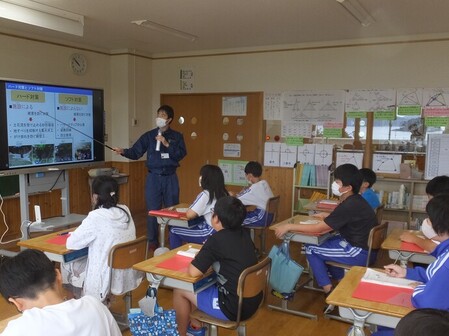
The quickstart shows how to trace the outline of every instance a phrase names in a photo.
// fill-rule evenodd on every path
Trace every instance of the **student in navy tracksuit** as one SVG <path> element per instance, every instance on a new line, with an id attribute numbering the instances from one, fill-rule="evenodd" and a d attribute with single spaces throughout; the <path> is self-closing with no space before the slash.
<path id="1" fill-rule="evenodd" d="M 405 278 L 422 282 L 422 284 L 417 284 L 412 295 L 412 303 L 415 308 L 434 308 L 449 311 L 449 291 L 447 291 L 449 280 L 449 193 L 436 196 L 429 201 L 426 207 L 426 211 L 433 228 L 437 234 L 436 238 L 440 243 L 431 254 L 437 259 L 426 268 L 419 267 L 409 268 L 405 269 L 396 264 L 391 264 L 384 267 L 389 274 L 394 277 Z M 384 329 L 374 334 L 377 335 L 393 335 L 393 329 L 386 330 Z"/>
<path id="2" fill-rule="evenodd" d="M 368 252 L 368 238 L 370 230 L 377 224 L 375 213 L 363 197 L 358 193 L 363 179 L 357 167 L 351 164 L 344 164 L 337 167 L 334 173 L 334 181 L 332 185 L 333 194 L 340 197 L 340 203 L 330 214 L 322 213 L 314 215 L 323 220 L 316 224 L 285 224 L 276 228 L 275 233 L 278 238 L 282 238 L 288 231 L 315 232 L 321 232 L 332 229 L 338 234 L 327 240 L 320 245 L 305 245 L 306 256 L 317 282 L 323 289 L 326 294 L 333 290 L 329 272 L 336 281 L 344 277 L 344 270 L 340 268 L 329 267 L 325 261 L 333 261 L 351 265 L 357 265 L 362 266 L 366 264 Z"/>
<path id="3" fill-rule="evenodd" d="M 146 163 L 148 170 L 148 174 L 146 179 L 145 194 L 147 210 L 158 210 L 162 208 L 179 204 L 179 184 L 176 170 L 179 166 L 179 162 L 185 157 L 187 153 L 183 135 L 180 133 L 171 129 L 170 125 L 174 117 L 174 112 L 171 106 L 163 105 L 157 111 L 156 125 L 158 127 L 143 134 L 130 149 L 114 148 L 114 151 L 129 159 L 137 160 L 147 152 L 147 159 Z M 149 243 L 149 248 L 154 249 L 158 247 L 158 226 L 156 218 L 152 216 L 148 216 L 147 223 L 147 235 Z M 157 142 L 160 141 L 159 150 L 157 150 Z"/>

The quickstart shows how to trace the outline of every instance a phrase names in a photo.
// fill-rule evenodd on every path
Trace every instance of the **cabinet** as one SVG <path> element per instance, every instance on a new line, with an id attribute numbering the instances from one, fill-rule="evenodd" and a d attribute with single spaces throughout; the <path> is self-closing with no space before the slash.
<path id="1" fill-rule="evenodd" d="M 383 204 L 385 205 L 383 216 L 383 220 L 406 222 L 409 228 L 414 229 L 419 229 L 415 226 L 417 218 L 419 223 L 427 216 L 425 209 L 428 199 L 425 189 L 428 181 L 424 180 L 412 179 L 383 178 L 378 176 L 377 182 L 374 184 L 373 188 L 379 195 Z M 398 204 L 401 185 L 404 185 L 405 189 L 405 195 L 403 204 Z"/>
<path id="2" fill-rule="evenodd" d="M 292 216 L 299 214 L 306 214 L 309 212 L 303 207 L 311 201 L 315 201 L 321 199 L 325 199 L 329 198 L 330 180 L 330 171 L 328 166 L 324 165 L 320 165 L 302 164 L 297 162 L 294 167 L 293 181 L 292 186 Z"/>

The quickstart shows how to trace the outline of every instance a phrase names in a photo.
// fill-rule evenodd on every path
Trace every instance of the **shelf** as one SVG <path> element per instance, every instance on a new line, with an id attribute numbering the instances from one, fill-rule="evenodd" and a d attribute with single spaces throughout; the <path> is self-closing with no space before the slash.
<path id="1" fill-rule="evenodd" d="M 413 151 L 415 152 L 399 151 L 389 151 L 377 150 L 372 153 L 374 154 L 393 154 L 410 155 L 426 155 L 426 152 L 419 152 Z"/>
<path id="2" fill-rule="evenodd" d="M 299 188 L 314 189 L 323 190 L 327 190 L 327 187 L 324 187 L 310 186 L 294 185 L 295 188 Z"/>

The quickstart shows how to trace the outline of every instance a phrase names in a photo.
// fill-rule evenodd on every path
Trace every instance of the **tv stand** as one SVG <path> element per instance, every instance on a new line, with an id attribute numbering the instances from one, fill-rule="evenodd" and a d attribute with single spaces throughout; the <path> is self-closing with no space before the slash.
<path id="1" fill-rule="evenodd" d="M 86 215 L 74 214 L 70 214 L 69 186 L 69 177 L 66 170 L 60 170 L 56 171 L 48 171 L 41 173 L 35 173 L 19 174 L 20 199 L 22 240 L 29 239 L 29 232 L 53 231 L 59 229 L 81 223 Z M 61 217 L 43 218 L 41 223 L 35 223 L 30 226 L 28 223 L 30 218 L 29 209 L 29 194 L 48 191 L 51 189 L 61 189 L 62 212 Z"/>

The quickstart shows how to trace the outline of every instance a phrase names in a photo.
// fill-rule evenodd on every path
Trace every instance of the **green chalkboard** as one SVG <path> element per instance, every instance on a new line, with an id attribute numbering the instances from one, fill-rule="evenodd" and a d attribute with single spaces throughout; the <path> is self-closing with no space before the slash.
<path id="1" fill-rule="evenodd" d="M 19 175 L 14 175 L 12 176 L 4 176 L 0 177 L 0 193 L 2 197 L 12 196 L 18 193 L 19 193 Z"/>

